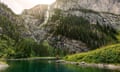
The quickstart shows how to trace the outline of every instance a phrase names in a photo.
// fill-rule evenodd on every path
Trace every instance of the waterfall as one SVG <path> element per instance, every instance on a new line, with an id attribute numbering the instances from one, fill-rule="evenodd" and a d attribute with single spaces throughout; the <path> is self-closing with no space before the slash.
<path id="1" fill-rule="evenodd" d="M 46 13 L 46 17 L 44 23 L 45 25 L 47 23 L 49 19 L 49 17 L 50 13 L 49 15 L 50 5 L 48 5 L 48 8 Z"/>
<path id="2" fill-rule="evenodd" d="M 40 23 L 40 28 L 48 22 L 50 14 L 49 12 L 50 8 L 50 6 L 49 4 L 45 15 L 45 17 L 44 21 L 41 25 Z"/>

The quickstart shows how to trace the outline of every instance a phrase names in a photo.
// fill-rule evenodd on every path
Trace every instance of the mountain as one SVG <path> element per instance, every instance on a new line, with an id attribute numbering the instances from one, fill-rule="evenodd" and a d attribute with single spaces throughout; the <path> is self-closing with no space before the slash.
<path id="1" fill-rule="evenodd" d="M 1 44 L 0 47 L 3 47 L 4 41 L 5 40 L 6 41 L 10 43 L 10 45 L 7 45 L 9 43 L 4 43 L 6 44 L 5 52 L 7 52 L 6 49 L 11 51 L 10 54 L 8 52 L 8 56 L 12 56 L 16 58 L 25 57 L 36 56 L 47 55 L 54 56 L 57 54 L 63 55 L 70 54 L 85 52 L 91 50 L 97 49 L 110 44 L 119 43 L 119 41 L 117 37 L 119 33 L 120 29 L 120 25 L 119 4 L 119 0 L 92 0 L 93 1 L 87 0 L 57 0 L 55 3 L 49 6 L 47 5 L 38 5 L 30 9 L 25 9 L 21 15 L 16 15 L 8 8 L 4 4 L 0 4 L 1 5 L 0 10 L 0 20 L 1 18 L 0 25 L 0 30 L 1 36 L 0 38 L 3 39 L 0 44 Z M 2 38 L 3 34 L 9 38 L 7 40 Z"/>
<path id="2" fill-rule="evenodd" d="M 91 0 L 58 0 L 52 5 L 51 6 L 50 15 L 50 19 L 47 25 L 48 25 L 47 28 L 51 28 L 52 29 L 48 31 L 53 34 L 48 38 L 48 39 L 50 43 L 51 44 L 56 47 L 65 49 L 66 48 L 71 53 L 87 51 L 91 49 L 98 48 L 107 44 L 114 43 L 112 42 L 116 41 L 115 33 L 117 33 L 114 31 L 119 31 L 120 29 L 120 23 L 119 6 L 119 0 Z"/>
<path id="3" fill-rule="evenodd" d="M 66 51 L 68 50 L 70 54 L 71 53 L 77 53 L 85 51 L 89 51 L 89 50 L 97 48 L 103 46 L 107 44 L 116 42 L 116 36 L 115 38 L 116 32 L 116 30 L 120 30 L 120 24 L 119 5 L 119 1 L 117 0 L 104 0 L 106 1 L 98 0 L 91 0 L 93 1 L 87 0 L 75 0 L 77 1 L 69 0 L 57 0 L 55 3 L 50 6 L 44 5 L 38 5 L 30 9 L 24 11 L 21 15 L 25 23 L 24 23 L 27 30 L 28 31 L 24 34 L 26 38 L 27 37 L 30 37 L 34 39 L 39 42 L 46 40 L 50 43 L 49 44 L 56 48 L 59 48 Z M 47 12 L 49 13 L 48 16 L 46 16 Z M 47 21 L 47 17 L 49 18 Z M 47 22 L 47 23 L 45 22 L 46 20 Z M 63 27 L 66 26 L 66 28 Z M 62 19 L 65 18 L 67 19 Z M 43 24 L 46 23 L 45 25 Z M 79 25 L 74 25 L 77 24 Z M 78 27 L 77 29 L 75 28 Z M 65 21 L 65 25 L 64 23 Z M 60 26 L 60 30 L 59 28 Z"/>

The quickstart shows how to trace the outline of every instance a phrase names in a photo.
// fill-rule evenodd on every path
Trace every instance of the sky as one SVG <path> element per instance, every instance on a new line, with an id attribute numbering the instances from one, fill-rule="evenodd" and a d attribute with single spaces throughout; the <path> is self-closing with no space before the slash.
<path id="1" fill-rule="evenodd" d="M 38 4 L 52 4 L 52 3 L 56 1 L 54 0 L 0 0 L 2 2 L 7 5 L 8 5 L 9 9 L 10 7 L 14 13 L 18 14 L 23 13 L 21 12 L 25 9 L 29 9 L 33 7 Z"/>

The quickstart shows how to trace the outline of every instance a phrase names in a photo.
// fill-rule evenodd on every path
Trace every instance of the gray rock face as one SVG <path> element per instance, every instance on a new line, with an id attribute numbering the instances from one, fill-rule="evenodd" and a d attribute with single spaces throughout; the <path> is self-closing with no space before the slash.
<path id="1" fill-rule="evenodd" d="M 90 50 L 86 45 L 86 44 L 80 41 L 72 39 L 67 38 L 63 36 L 54 36 L 52 37 L 48 37 L 48 40 L 50 44 L 56 48 L 61 48 L 61 49 L 66 51 L 72 54 L 76 53 L 83 52 Z"/>
<path id="2" fill-rule="evenodd" d="M 32 8 L 33 9 L 26 10 L 22 13 L 21 17 L 22 17 L 24 21 L 24 25 L 26 29 L 26 33 L 25 31 L 23 34 L 24 37 L 28 37 L 32 38 L 38 42 L 42 41 L 45 37 L 46 37 L 47 33 L 44 29 L 45 28 L 40 28 L 41 24 L 45 21 L 46 10 L 47 12 L 48 6 L 46 5 L 38 5 Z"/>
<path id="3" fill-rule="evenodd" d="M 78 9 L 79 10 L 68 10 L 67 13 L 73 15 L 80 16 L 86 19 L 92 24 L 97 24 L 97 22 L 100 24 L 105 25 L 109 25 L 118 30 L 120 30 L 120 15 L 116 15 L 108 13 L 104 13 L 96 12 L 97 13 L 91 12 L 87 12 L 87 13 Z"/>
<path id="4" fill-rule="evenodd" d="M 40 21 L 42 21 L 33 17 L 35 16 L 27 15 L 22 15 L 22 17 L 24 20 L 24 25 L 26 30 L 22 35 L 22 36 L 27 37 L 33 38 L 35 41 L 39 42 L 43 40 L 47 34 L 45 30 L 43 29 L 45 28 L 40 28 Z"/>
<path id="5" fill-rule="evenodd" d="M 108 12 L 118 14 L 120 14 L 120 0 L 57 0 L 57 7 L 62 9 L 66 10 L 70 8 L 80 8 L 81 7 L 86 9 L 90 9 L 101 12 Z"/>
<path id="6" fill-rule="evenodd" d="M 39 24 L 41 24 L 44 20 L 46 18 L 44 18 L 48 9 L 48 5 L 43 5 L 45 4 L 41 5 L 43 4 L 39 5 L 38 5 L 30 9 L 27 9 L 23 11 L 22 15 L 29 15 L 33 17 L 34 18 L 39 19 Z"/>
<path id="7" fill-rule="evenodd" d="M 55 4 L 52 6 L 51 5 L 51 9 L 57 8 L 62 10 L 64 14 L 69 14 L 79 16 L 81 16 L 89 21 L 90 21 L 91 24 L 97 24 L 95 23 L 99 22 L 99 24 L 104 24 L 111 25 L 115 28 L 119 30 L 120 30 L 120 14 L 119 16 L 120 12 L 120 0 L 57 0 Z M 52 10 L 51 13 L 52 14 L 54 14 Z"/>

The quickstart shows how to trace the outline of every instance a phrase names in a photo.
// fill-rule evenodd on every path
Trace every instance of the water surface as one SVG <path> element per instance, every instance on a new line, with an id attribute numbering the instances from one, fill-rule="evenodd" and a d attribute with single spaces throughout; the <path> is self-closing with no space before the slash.
<path id="1" fill-rule="evenodd" d="M 27 61 L 8 61 L 8 64 L 11 66 L 6 69 L 1 71 L 0 72 L 116 72 L 118 71 L 114 71 L 105 69 L 94 68 L 88 67 L 82 67 L 74 65 L 66 64 L 61 64 L 55 63 L 53 60 L 52 62 L 47 60 L 31 60 Z"/>

